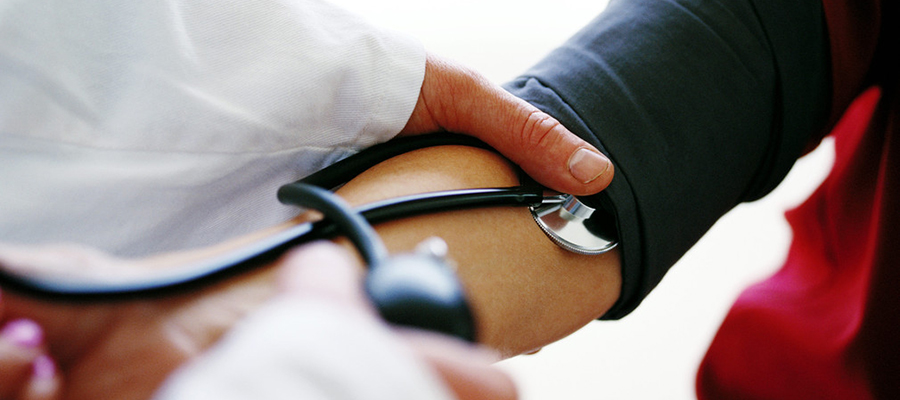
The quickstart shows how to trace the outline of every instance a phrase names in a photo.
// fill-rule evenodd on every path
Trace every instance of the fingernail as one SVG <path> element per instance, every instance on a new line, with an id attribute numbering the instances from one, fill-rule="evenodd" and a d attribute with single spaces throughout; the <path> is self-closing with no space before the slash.
<path id="1" fill-rule="evenodd" d="M 571 175 L 581 182 L 586 184 L 595 180 L 609 170 L 611 163 L 604 155 L 586 148 L 580 148 L 571 155 L 568 162 L 568 167 Z"/>
<path id="2" fill-rule="evenodd" d="M 35 348 L 39 346 L 43 339 L 43 333 L 39 325 L 31 320 L 24 319 L 20 319 L 9 322 L 0 332 L 0 337 L 18 346 L 28 348 Z"/>
<path id="3" fill-rule="evenodd" d="M 56 366 L 54 361 L 47 355 L 43 355 L 36 358 L 33 362 L 33 377 L 37 379 L 49 379 L 53 378 L 56 372 Z"/>

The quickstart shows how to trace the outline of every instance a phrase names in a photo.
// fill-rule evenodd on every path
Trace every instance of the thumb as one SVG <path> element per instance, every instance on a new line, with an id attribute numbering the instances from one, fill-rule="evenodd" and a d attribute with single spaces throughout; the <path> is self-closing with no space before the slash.
<path id="1" fill-rule="evenodd" d="M 615 170 L 608 158 L 564 127 L 552 117 L 490 82 L 476 72 L 429 54 L 427 59 L 425 76 L 418 102 L 412 116 L 402 133 L 409 134 L 443 130 L 471 135 L 484 141 L 520 167 L 537 182 L 554 190 L 577 195 L 595 194 L 607 187 L 612 179 Z"/>

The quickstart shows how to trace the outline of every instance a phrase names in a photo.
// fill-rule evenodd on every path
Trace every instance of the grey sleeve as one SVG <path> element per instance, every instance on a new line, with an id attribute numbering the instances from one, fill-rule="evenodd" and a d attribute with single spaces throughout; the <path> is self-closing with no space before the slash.
<path id="1" fill-rule="evenodd" d="M 581 31 L 522 76 L 506 85 L 506 89 L 559 119 L 564 125 L 608 154 L 616 166 L 615 180 L 605 192 L 587 199 L 610 216 L 619 232 L 623 279 L 622 296 L 603 319 L 618 319 L 633 311 L 670 268 L 722 215 L 741 202 L 757 199 L 776 187 L 807 145 L 823 129 L 829 105 L 829 64 L 822 6 L 818 1 L 682 0 L 613 0 L 605 11 Z"/>

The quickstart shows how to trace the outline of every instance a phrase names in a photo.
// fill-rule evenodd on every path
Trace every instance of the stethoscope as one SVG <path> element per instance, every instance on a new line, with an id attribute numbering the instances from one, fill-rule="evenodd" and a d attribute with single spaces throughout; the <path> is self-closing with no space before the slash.
<path id="1" fill-rule="evenodd" d="M 127 281 L 102 281 L 22 275 L 0 269 L 0 288 L 37 298 L 60 301 L 117 301 L 169 295 L 190 290 L 273 263 L 289 249 L 308 242 L 344 235 L 349 239 L 369 267 L 364 283 L 366 292 L 384 319 L 394 324 L 415 327 L 443 333 L 473 342 L 476 336 L 474 319 L 463 288 L 446 258 L 446 246 L 438 239 L 426 240 L 415 253 L 390 255 L 371 225 L 390 220 L 443 211 L 485 207 L 508 206 L 529 207 L 537 224 L 554 243 L 567 250 L 581 254 L 601 254 L 616 247 L 615 233 L 608 230 L 608 224 L 591 224 L 594 210 L 572 195 L 548 193 L 540 185 L 530 184 L 516 187 L 452 190 L 400 197 L 368 204 L 354 210 L 331 191 L 371 167 L 394 156 L 418 149 L 440 145 L 461 145 L 488 148 L 484 143 L 470 137 L 456 134 L 433 134 L 398 139 L 366 149 L 298 181 L 284 185 L 278 190 L 277 197 L 283 203 L 318 211 L 324 216 L 319 221 L 297 225 L 246 246 L 183 268 Z"/>

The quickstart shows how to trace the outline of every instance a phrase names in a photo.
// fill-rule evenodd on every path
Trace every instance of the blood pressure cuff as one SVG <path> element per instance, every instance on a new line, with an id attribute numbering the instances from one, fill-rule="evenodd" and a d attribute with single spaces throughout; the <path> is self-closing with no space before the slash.
<path id="1" fill-rule="evenodd" d="M 613 0 L 601 15 L 521 77 L 506 85 L 506 89 L 540 108 L 609 155 L 616 168 L 614 181 L 606 191 L 585 200 L 613 214 L 620 241 L 623 281 L 621 298 L 601 319 L 618 319 L 630 313 L 661 280 L 668 269 L 724 214 L 739 203 L 759 199 L 778 184 L 811 141 L 820 139 L 829 107 L 830 77 L 826 34 L 821 3 L 817 1 L 744 0 Z"/>

